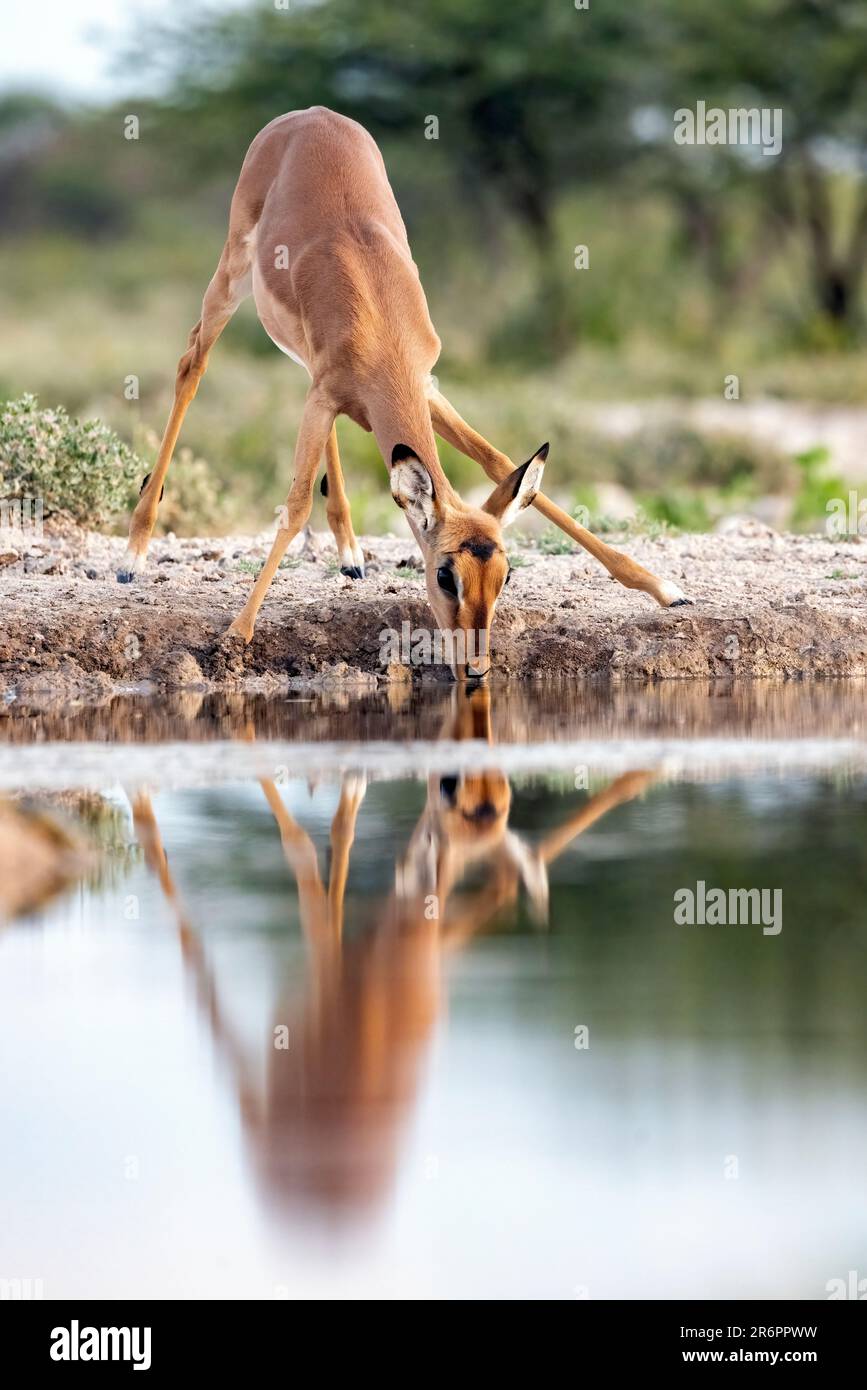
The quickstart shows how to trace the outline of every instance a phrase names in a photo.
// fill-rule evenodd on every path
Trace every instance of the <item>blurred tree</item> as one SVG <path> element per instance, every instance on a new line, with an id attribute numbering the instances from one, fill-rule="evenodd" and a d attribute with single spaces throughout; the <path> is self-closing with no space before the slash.
<path id="1" fill-rule="evenodd" d="M 157 114 L 177 153 L 195 173 L 236 168 L 253 133 L 281 111 L 318 103 L 332 106 L 364 123 L 379 141 L 425 156 L 425 118 L 438 118 L 438 153 L 454 181 L 454 196 L 479 215 L 480 227 L 492 226 L 492 200 L 523 226 L 538 252 L 540 301 L 553 322 L 563 309 L 562 277 L 553 263 L 553 219 L 560 195 L 588 181 L 623 181 L 626 170 L 640 168 L 679 212 L 686 250 L 702 258 L 712 281 L 723 294 L 750 290 L 785 240 L 799 236 L 808 254 L 813 293 L 822 314 L 839 325 L 852 323 L 867 259 L 867 184 L 863 178 L 867 113 L 867 8 L 861 0 L 649 0 L 642 6 L 614 0 L 582 10 L 560 0 L 441 0 L 423 5 L 416 0 L 292 0 L 287 10 L 260 2 L 228 12 L 186 15 L 182 27 L 165 29 L 147 45 L 170 94 Z M 702 98 L 709 105 L 783 108 L 783 152 L 773 159 L 725 146 L 675 146 L 673 112 Z M 843 228 L 833 185 L 841 169 L 858 178 L 858 200 Z M 413 181 L 404 164 L 400 180 Z"/>
<path id="2" fill-rule="evenodd" d="M 820 315 L 845 330 L 851 329 L 859 311 L 859 294 L 867 262 L 867 9 L 862 0 L 726 0 L 650 0 L 646 16 L 653 34 L 652 80 L 647 85 L 659 115 L 705 100 L 708 107 L 782 109 L 782 151 L 773 158 L 732 146 L 675 146 L 666 138 L 664 183 L 680 206 L 691 234 L 707 255 L 711 272 L 730 288 L 751 287 L 763 265 L 785 239 L 799 237 L 809 264 L 809 280 Z M 724 250 L 737 191 L 746 193 L 760 214 L 734 264 Z M 853 197 L 841 196 L 841 182 Z"/>
<path id="3" fill-rule="evenodd" d="M 113 109 L 68 110 L 32 96 L 0 99 L 0 231 L 45 227 L 70 231 L 82 240 L 140 233 L 149 247 L 172 225 L 189 237 L 207 236 L 207 259 L 223 227 L 227 197 L 249 142 L 261 127 L 282 111 L 322 102 L 360 120 L 380 142 L 419 257 L 457 296 L 482 264 L 494 289 L 467 336 L 484 342 L 486 361 L 502 354 L 535 363 L 573 348 L 579 333 L 609 347 L 649 330 L 692 351 L 717 325 L 739 321 L 766 353 L 788 318 L 798 347 L 850 344 L 862 328 L 867 237 L 867 4 L 859 0 L 594 0 L 586 11 L 564 0 L 288 0 L 286 10 L 267 0 L 214 9 L 191 1 L 165 25 L 139 32 L 124 65 L 133 94 Z M 709 106 L 783 108 L 783 146 L 776 158 L 738 147 L 675 145 L 673 113 L 702 99 Z M 594 217 L 593 278 L 573 273 L 571 248 Z M 140 114 L 142 141 L 122 138 L 123 114 Z M 495 257 L 510 268 L 506 291 Z"/>
<path id="4" fill-rule="evenodd" d="M 425 152 L 426 117 L 438 118 L 438 139 L 465 196 L 481 200 L 492 191 L 525 226 L 542 253 L 550 250 L 554 200 L 565 185 L 609 175 L 635 150 L 624 114 L 621 72 L 632 24 L 628 0 L 611 0 L 590 12 L 555 0 L 441 0 L 436 5 L 378 0 L 316 0 L 282 9 L 260 3 L 167 31 L 150 46 L 167 78 L 171 97 L 164 118 L 182 144 L 190 138 L 198 169 L 241 155 L 254 132 L 280 112 L 318 103 L 331 106 L 367 125 L 377 140 L 416 139 L 419 156 Z M 207 118 L 183 130 L 176 119 L 184 114 Z"/>
<path id="5" fill-rule="evenodd" d="M 521 226 L 535 252 L 537 344 L 550 356 L 574 346 L 578 310 L 571 261 L 556 254 L 554 215 L 564 189 L 614 177 L 639 150 L 628 124 L 624 82 L 628 80 L 633 20 L 629 0 L 608 0 L 587 12 L 561 0 L 437 0 L 436 5 L 390 0 L 316 0 L 284 9 L 260 3 L 165 31 L 147 46 L 157 57 L 170 98 L 161 111 L 161 124 L 174 149 L 200 175 L 211 168 L 236 169 L 250 139 L 262 125 L 283 111 L 322 103 L 362 122 L 382 145 L 406 220 L 448 219 L 450 197 L 474 218 L 481 244 L 495 247 L 502 217 Z"/>
<path id="6" fill-rule="evenodd" d="M 128 226 L 121 165 L 121 145 L 104 114 L 71 110 L 37 94 L 21 92 L 0 96 L 0 232 L 27 231 L 37 228 L 62 228 L 86 237 L 113 236 Z"/>

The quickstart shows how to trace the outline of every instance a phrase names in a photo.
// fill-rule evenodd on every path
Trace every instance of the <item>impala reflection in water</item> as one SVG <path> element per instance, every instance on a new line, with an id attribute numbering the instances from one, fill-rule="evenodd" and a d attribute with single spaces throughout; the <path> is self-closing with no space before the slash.
<path id="1" fill-rule="evenodd" d="M 0 935 L 0 1097 L 7 1138 L 0 1150 L 0 1279 L 38 1280 L 45 1297 L 820 1297 L 867 1262 L 858 1155 L 867 1145 L 865 1042 L 867 831 L 862 689 L 830 682 L 821 686 L 514 687 L 298 692 L 277 699 L 188 692 L 163 700 L 116 696 L 102 706 L 10 708 L 0 766 L 0 905 L 11 919 Z M 730 896 L 781 890 L 783 930 L 773 936 L 742 916 L 678 922 L 678 903 L 701 884 Z"/>
<path id="2" fill-rule="evenodd" d="M 287 810 L 273 779 L 259 783 L 279 832 L 286 862 L 296 885 L 308 963 L 301 1001 L 294 999 L 290 980 L 275 1017 L 264 1085 L 256 1087 L 245 1059 L 221 1021 L 219 999 L 199 937 L 183 907 L 167 863 L 150 797 L 144 791 L 131 797 L 134 823 L 148 866 L 156 874 L 176 920 L 180 943 L 218 1047 L 227 1053 L 246 1132 L 268 1194 L 284 1202 L 300 1195 L 347 1212 L 380 1198 L 395 1170 L 398 1148 L 440 1012 L 443 958 L 501 919 L 523 891 L 537 923 L 547 922 L 549 865 L 580 834 L 613 807 L 641 793 L 653 779 L 647 771 L 622 775 L 534 846 L 508 828 L 511 792 L 508 778 L 494 767 L 475 774 L 430 776 L 424 810 L 395 869 L 393 891 L 368 907 L 370 922 L 362 934 L 346 939 L 344 898 L 357 821 L 366 788 L 364 777 L 345 775 L 330 832 L 330 869 L 323 883 L 315 842 Z M 456 688 L 441 734 L 445 740 L 492 740 L 488 688 Z M 479 869 L 481 882 L 469 890 L 462 886 Z"/>

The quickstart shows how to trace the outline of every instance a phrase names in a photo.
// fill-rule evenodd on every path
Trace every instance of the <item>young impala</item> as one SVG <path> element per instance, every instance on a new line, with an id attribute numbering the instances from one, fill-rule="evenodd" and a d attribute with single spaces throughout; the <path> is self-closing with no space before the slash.
<path id="1" fill-rule="evenodd" d="M 211 348 L 242 300 L 253 292 L 260 321 L 277 346 L 306 368 L 311 378 L 295 447 L 294 476 L 273 545 L 246 603 L 228 630 L 249 643 L 260 606 L 287 547 L 310 516 L 317 470 L 324 453 L 327 512 L 344 574 L 363 578 L 363 557 L 352 527 L 338 451 L 335 420 L 341 413 L 374 434 L 390 473 L 392 494 L 405 513 L 423 554 L 428 594 L 438 625 L 445 631 L 463 635 L 465 648 L 486 653 L 493 610 L 509 573 L 501 529 L 530 503 L 600 561 L 621 584 L 646 592 L 664 607 L 688 602 L 676 585 L 661 580 L 597 538 L 539 492 L 547 444 L 519 468 L 466 424 L 436 387 L 430 375 L 441 350 L 379 149 L 362 126 L 323 107 L 278 116 L 257 135 L 246 155 L 232 202 L 227 242 L 177 370 L 175 398 L 154 469 L 146 479 L 131 521 L 128 550 L 117 579 L 128 583 L 143 566 L 166 475 L 185 414 L 205 370 Z M 482 508 L 465 505 L 450 484 L 438 460 L 434 431 L 480 465 L 497 484 Z M 489 665 L 486 655 L 455 673 L 481 677 Z"/>

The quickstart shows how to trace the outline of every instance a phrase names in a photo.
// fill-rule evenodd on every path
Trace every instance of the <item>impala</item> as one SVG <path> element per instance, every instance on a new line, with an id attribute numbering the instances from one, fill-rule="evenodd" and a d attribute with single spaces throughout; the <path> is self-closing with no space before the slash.
<path id="1" fill-rule="evenodd" d="M 364 560 L 355 536 L 339 458 L 335 421 L 342 413 L 374 435 L 390 473 L 391 490 L 422 550 L 429 601 L 441 630 L 464 635 L 464 647 L 479 653 L 473 664 L 454 663 L 456 676 L 481 677 L 488 671 L 488 639 L 494 608 L 510 572 L 501 530 L 531 503 L 603 564 L 620 584 L 646 592 L 664 607 L 689 602 L 675 584 L 663 581 L 597 538 L 539 492 L 547 444 L 519 468 L 472 429 L 442 395 L 431 376 L 441 348 L 378 146 L 361 125 L 325 108 L 315 107 L 277 117 L 256 136 L 245 158 L 232 201 L 226 244 L 177 370 L 174 402 L 153 470 L 145 480 L 131 520 L 128 549 L 117 579 L 129 583 L 142 568 L 170 462 L 186 411 L 205 371 L 212 346 L 241 302 L 252 292 L 261 324 L 278 347 L 307 369 L 311 379 L 295 446 L 293 479 L 273 544 L 249 596 L 228 631 L 249 644 L 261 604 L 287 547 L 310 516 L 317 471 L 324 453 L 323 491 L 343 573 L 362 579 Z M 438 460 L 434 431 L 481 466 L 496 485 L 482 507 L 467 506 L 452 487 Z"/>

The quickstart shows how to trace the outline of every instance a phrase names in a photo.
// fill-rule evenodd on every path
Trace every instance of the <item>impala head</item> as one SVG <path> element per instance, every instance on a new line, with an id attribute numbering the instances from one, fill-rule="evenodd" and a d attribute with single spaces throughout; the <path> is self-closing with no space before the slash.
<path id="1" fill-rule="evenodd" d="M 508 777 L 495 766 L 480 770 L 429 775 L 426 807 L 403 858 L 397 867 L 396 885 L 402 899 L 436 894 L 444 911 L 450 895 L 470 866 L 481 860 L 488 863 L 506 836 L 511 802 L 511 789 Z M 438 737 L 447 742 L 475 741 L 493 744 L 489 685 L 470 681 L 453 687 L 449 711 Z"/>
<path id="2" fill-rule="evenodd" d="M 408 445 L 397 445 L 392 453 L 391 487 L 396 503 L 405 511 L 424 558 L 428 597 L 440 630 L 454 634 L 455 647 L 451 668 L 458 679 L 477 679 L 487 674 L 490 667 L 489 639 L 491 623 L 498 598 L 510 575 L 501 531 L 537 496 L 548 451 L 546 443 L 523 465 L 498 484 L 481 508 L 466 506 L 452 491 L 440 496 L 429 468 Z"/>
<path id="3" fill-rule="evenodd" d="M 430 778 L 428 803 L 446 840 L 461 848 L 469 857 L 486 851 L 501 841 L 507 825 L 511 801 L 511 789 L 508 777 L 495 767 L 486 769 Z M 489 686 L 470 683 L 454 688 L 451 709 L 440 734 L 441 738 L 459 742 L 468 740 L 494 744 L 491 717 L 491 695 Z"/>

